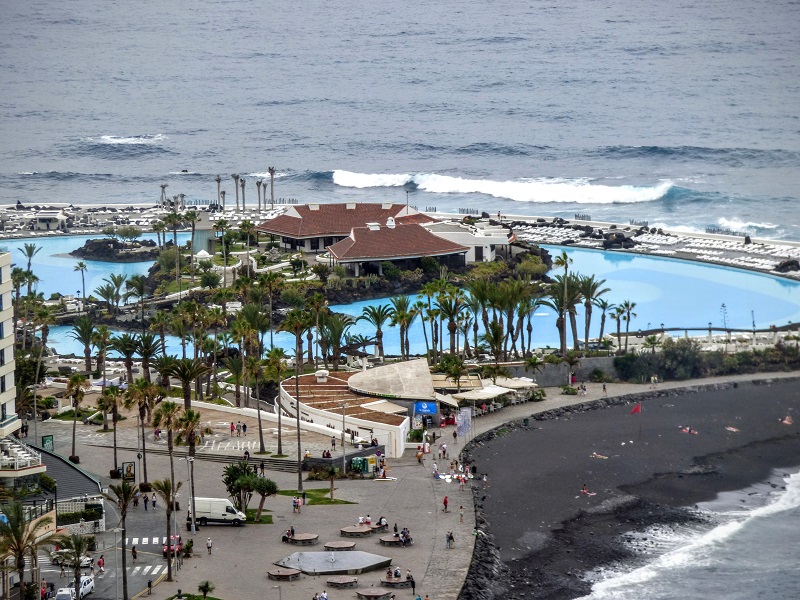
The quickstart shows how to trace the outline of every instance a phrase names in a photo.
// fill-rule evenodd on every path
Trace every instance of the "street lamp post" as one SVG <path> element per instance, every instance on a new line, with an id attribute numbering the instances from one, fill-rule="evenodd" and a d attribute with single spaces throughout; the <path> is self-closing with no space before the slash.
<path id="1" fill-rule="evenodd" d="M 347 403 L 341 403 L 340 405 L 342 409 L 342 438 L 341 442 L 342 450 L 342 474 L 345 475 L 347 474 L 346 463 L 346 457 L 345 434 L 345 423 Z"/>
<path id="2" fill-rule="evenodd" d="M 114 549 L 115 587 L 115 600 L 119 600 L 119 584 L 118 569 L 117 546 L 117 535 L 120 531 L 120 528 L 113 528 L 114 536 L 115 540 Z"/>
<path id="3" fill-rule="evenodd" d="M 193 469 L 194 457 L 187 457 L 187 465 L 189 469 L 190 490 L 190 494 L 191 530 L 192 538 L 196 532 L 196 521 L 195 498 L 193 474 Z"/>

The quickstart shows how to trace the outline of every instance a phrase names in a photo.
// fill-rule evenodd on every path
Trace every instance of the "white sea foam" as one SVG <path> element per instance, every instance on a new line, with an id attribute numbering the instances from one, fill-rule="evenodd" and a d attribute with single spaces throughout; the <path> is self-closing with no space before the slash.
<path id="1" fill-rule="evenodd" d="M 695 227 L 687 225 L 674 225 L 662 222 L 649 223 L 649 227 L 654 228 L 660 228 L 672 232 L 692 234 L 705 234 L 705 229 L 703 228 Z"/>
<path id="2" fill-rule="evenodd" d="M 246 177 L 257 179 L 266 179 L 268 180 L 270 176 L 268 172 L 259 173 L 249 173 Z M 276 169 L 275 178 L 277 179 L 285 176 L 288 174 L 279 172 Z"/>
<path id="3" fill-rule="evenodd" d="M 736 231 L 740 231 L 746 229 L 775 229 L 779 227 L 779 225 L 767 222 L 759 222 L 745 221 L 735 218 L 730 218 L 720 217 L 717 222 L 722 227 Z"/>
<path id="4" fill-rule="evenodd" d="M 88 142 L 112 145 L 147 145 L 156 144 L 167 139 L 167 136 L 160 134 L 153 135 L 133 136 L 128 137 L 109 135 L 105 135 L 97 137 L 89 137 L 85 138 Z"/>
<path id="5" fill-rule="evenodd" d="M 672 182 L 666 181 L 654 186 L 615 186 L 593 183 L 587 179 L 540 178 L 509 181 L 499 181 L 463 178 L 434 174 L 365 174 L 338 170 L 333 172 L 333 180 L 336 185 L 359 188 L 378 187 L 397 187 L 413 183 L 422 191 L 441 194 L 481 194 L 519 202 L 542 203 L 567 203 L 590 204 L 634 203 L 655 201 L 663 197 L 672 188 Z"/>
<path id="6" fill-rule="evenodd" d="M 731 519 L 700 536 L 681 540 L 676 536 L 673 549 L 664 553 L 649 564 L 626 573 L 614 575 L 593 585 L 591 594 L 583 598 L 587 600 L 602 600 L 614 598 L 627 598 L 638 587 L 660 576 L 667 577 L 669 572 L 684 567 L 706 563 L 712 560 L 716 549 L 739 532 L 750 522 L 800 507 L 800 472 L 786 478 L 786 489 L 774 497 L 773 501 L 748 512 L 725 513 L 725 517 Z"/>

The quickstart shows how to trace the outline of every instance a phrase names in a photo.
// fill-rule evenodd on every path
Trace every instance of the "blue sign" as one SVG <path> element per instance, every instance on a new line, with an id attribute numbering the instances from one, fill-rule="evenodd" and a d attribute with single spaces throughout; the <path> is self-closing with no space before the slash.
<path id="1" fill-rule="evenodd" d="M 421 401 L 415 403 L 415 414 L 428 415 L 433 415 L 437 414 L 437 408 L 435 402 L 425 402 Z"/>

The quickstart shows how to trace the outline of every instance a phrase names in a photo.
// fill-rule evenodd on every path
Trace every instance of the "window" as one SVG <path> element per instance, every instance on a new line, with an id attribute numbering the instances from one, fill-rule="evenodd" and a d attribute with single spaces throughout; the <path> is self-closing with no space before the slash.
<path id="1" fill-rule="evenodd" d="M 310 250 L 315 251 L 319 249 L 319 243 L 320 239 L 318 238 L 312 238 L 310 242 Z"/>
<path id="2" fill-rule="evenodd" d="M 1 377 L 0 378 L 0 393 L 2 393 L 6 391 L 6 377 L 5 375 Z"/>
<path id="3" fill-rule="evenodd" d="M 478 262 L 482 262 L 484 257 L 483 252 L 483 247 L 481 246 L 476 246 L 475 249 L 475 261 Z"/>
<path id="4" fill-rule="evenodd" d="M 5 348 L 1 349 L 0 350 L 0 366 L 4 366 L 6 364 L 5 357 Z"/>

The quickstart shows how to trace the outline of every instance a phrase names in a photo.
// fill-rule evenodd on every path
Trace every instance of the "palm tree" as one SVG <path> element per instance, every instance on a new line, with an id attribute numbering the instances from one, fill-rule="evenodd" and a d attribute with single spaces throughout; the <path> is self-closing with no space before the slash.
<path id="1" fill-rule="evenodd" d="M 364 320 L 371 324 L 376 330 L 375 334 L 376 356 L 381 359 L 384 357 L 383 334 L 383 325 L 392 318 L 392 311 L 388 305 L 373 305 L 362 308 L 362 314 L 356 321 Z"/>
<path id="2" fill-rule="evenodd" d="M 36 373 L 34 382 L 38 384 L 43 357 L 48 339 L 49 331 L 49 326 L 56 324 L 55 316 L 50 308 L 46 307 L 39 307 L 34 316 L 34 326 L 40 328 L 40 332 L 41 338 L 38 359 L 36 365 Z M 36 410 L 36 401 L 38 385 L 34 385 L 34 413 Z"/>
<path id="3" fill-rule="evenodd" d="M 18 267 L 13 267 L 11 271 L 11 276 L 12 286 L 15 292 L 13 318 L 13 329 L 16 336 L 18 319 L 21 315 L 20 311 L 21 309 L 21 288 L 25 281 L 25 271 Z"/>
<path id="4" fill-rule="evenodd" d="M 235 387 L 235 403 L 237 407 L 241 407 L 241 385 L 243 384 L 244 376 L 244 364 L 240 354 L 240 356 L 231 356 L 223 360 L 223 363 L 230 373 Z"/>
<path id="5" fill-rule="evenodd" d="M 261 496 L 255 518 L 255 522 L 260 522 L 260 520 L 266 498 L 273 495 L 277 494 L 278 490 L 277 484 L 272 480 L 265 477 L 259 477 L 254 488 L 254 492 L 259 494 Z"/>
<path id="6" fill-rule="evenodd" d="M 106 382 L 106 359 L 111 340 L 111 333 L 107 326 L 101 324 L 95 330 L 92 336 L 92 343 L 95 347 L 97 351 L 97 355 L 96 359 L 98 370 L 102 371 L 102 381 L 101 388 L 105 390 Z M 104 424 L 106 431 L 107 429 L 107 424 Z"/>
<path id="7" fill-rule="evenodd" d="M 53 522 L 52 517 L 47 516 L 34 520 L 30 520 L 21 502 L 13 501 L 8 504 L 4 505 L 2 509 L 5 519 L 0 522 L 0 547 L 4 554 L 14 559 L 14 566 L 19 576 L 20 598 L 26 597 L 25 590 L 26 585 L 24 577 L 27 554 L 35 553 L 39 538 L 43 536 L 48 528 Z"/>
<path id="8" fill-rule="evenodd" d="M 392 305 L 391 312 L 392 326 L 399 326 L 400 344 L 400 350 L 401 360 L 407 360 L 406 347 L 407 329 L 411 322 L 412 318 L 411 304 L 408 296 L 396 296 L 389 299 Z"/>
<path id="9" fill-rule="evenodd" d="M 146 294 L 146 277 L 143 275 L 132 275 L 125 281 L 126 291 L 124 295 L 124 300 L 127 302 L 130 298 L 138 299 L 140 304 L 141 322 L 142 331 L 145 332 L 144 302 Z"/>
<path id="10" fill-rule="evenodd" d="M 271 271 L 260 276 L 260 283 L 266 290 L 269 303 L 269 317 L 270 339 L 270 347 L 274 347 L 273 338 L 273 302 L 274 298 L 284 285 L 284 277 L 277 272 Z"/>
<path id="11" fill-rule="evenodd" d="M 80 461 L 76 453 L 76 429 L 77 417 L 80 405 L 87 391 L 91 389 L 91 385 L 85 376 L 81 374 L 73 374 L 70 379 L 65 392 L 66 396 L 72 398 L 73 419 L 72 442 L 72 453 L 68 460 L 76 464 Z"/>
<path id="12" fill-rule="evenodd" d="M 114 470 L 118 472 L 117 447 L 117 422 L 119 419 L 119 408 L 123 405 L 124 397 L 124 393 L 121 388 L 112 385 L 104 389 L 98 401 L 98 405 L 102 408 L 104 412 L 111 412 L 113 429 L 113 448 Z"/>
<path id="13" fill-rule="evenodd" d="M 285 357 L 285 351 L 281 348 L 272 348 L 267 355 L 267 363 L 265 373 L 268 381 L 274 382 L 278 386 L 281 379 L 281 375 L 283 368 L 283 361 Z M 274 407 L 277 413 L 278 429 L 277 454 L 282 456 L 282 428 L 281 426 L 282 410 L 280 406 L 280 394 L 275 398 L 278 404 Z"/>
<path id="14" fill-rule="evenodd" d="M 331 348 L 332 354 L 332 365 L 334 371 L 338 371 L 339 363 L 341 355 L 341 350 L 348 332 L 353 324 L 351 317 L 335 313 L 331 313 L 325 318 L 322 327 L 322 334 L 327 343 L 327 347 Z"/>
<path id="15" fill-rule="evenodd" d="M 275 167 L 268 167 L 268 172 L 270 176 L 270 189 L 271 205 L 271 209 L 274 209 L 274 187 Z"/>
<path id="16" fill-rule="evenodd" d="M 156 332 L 159 336 L 161 344 L 161 351 L 163 355 L 166 355 L 166 346 L 165 339 L 166 331 L 169 326 L 171 320 L 170 315 L 165 311 L 159 309 L 151 319 L 150 324 L 150 329 Z"/>
<path id="17" fill-rule="evenodd" d="M 481 337 L 481 341 L 487 345 L 494 358 L 495 366 L 499 366 L 499 361 L 503 348 L 505 337 L 504 327 L 497 321 L 490 321 L 484 333 Z"/>
<path id="18" fill-rule="evenodd" d="M 152 224 L 152 229 L 157 235 L 157 241 L 159 252 L 163 251 L 166 243 L 165 239 L 166 237 L 166 226 L 163 221 L 157 221 Z M 162 243 L 162 232 L 164 235 L 164 240 Z"/>
<path id="19" fill-rule="evenodd" d="M 225 235 L 231 224 L 226 219 L 219 219 L 213 226 L 214 231 L 221 234 L 220 240 L 222 247 L 223 261 L 226 268 L 228 266 L 227 255 L 227 249 L 225 241 Z M 223 273 L 223 287 L 226 287 L 226 278 Z M 237 209 L 238 207 L 238 200 L 237 202 Z"/>
<path id="20" fill-rule="evenodd" d="M 162 342 L 156 338 L 154 334 L 149 332 L 143 332 L 137 339 L 136 354 L 140 357 L 141 361 L 142 374 L 144 379 L 147 383 L 151 383 L 150 367 L 150 363 L 159 353 L 163 352 Z"/>
<path id="21" fill-rule="evenodd" d="M 163 398 L 163 394 L 160 388 L 154 384 L 143 379 L 139 379 L 129 386 L 126 395 L 125 407 L 130 408 L 136 403 L 138 410 L 139 424 L 141 428 L 142 450 L 142 464 L 143 468 L 142 481 L 147 482 L 148 480 L 147 472 L 146 443 L 145 422 L 150 422 L 151 416 L 155 407 Z"/>
<path id="22" fill-rule="evenodd" d="M 246 370 L 248 380 L 251 379 L 254 381 L 254 388 L 257 413 L 257 417 L 259 436 L 259 452 L 263 454 L 266 450 L 264 440 L 260 406 L 259 381 L 263 374 L 261 359 L 255 356 L 247 357 Z"/>
<path id="23" fill-rule="evenodd" d="M 602 298 L 598 298 L 594 303 L 595 306 L 601 310 L 601 319 L 600 330 L 598 340 L 602 344 L 604 337 L 604 332 L 606 317 L 607 312 L 615 308 L 615 305 Z"/>
<path id="24" fill-rule="evenodd" d="M 162 427 L 167 433 L 167 442 L 170 467 L 170 481 L 174 483 L 174 442 L 175 432 L 180 431 L 180 424 L 181 408 L 177 403 L 170 401 L 162 401 L 154 411 L 153 420 L 154 427 Z"/>
<path id="25" fill-rule="evenodd" d="M 553 266 L 558 267 L 564 267 L 563 286 L 563 292 L 564 290 L 563 298 L 567 299 L 568 295 L 567 291 L 568 279 L 568 272 L 569 266 L 573 261 L 564 250 L 553 260 Z M 566 354 L 566 335 L 564 335 L 562 349 L 561 348 L 562 354 Z M 566 308 L 565 313 L 566 315 Z"/>
<path id="26" fill-rule="evenodd" d="M 195 271 L 194 248 L 194 243 L 197 223 L 202 220 L 199 214 L 193 210 L 185 212 L 183 219 L 184 223 L 189 223 L 191 229 L 190 238 L 190 264 L 191 282 L 195 283 Z"/>
<path id="27" fill-rule="evenodd" d="M 625 348 L 625 353 L 629 352 L 628 351 L 628 347 L 629 333 L 630 323 L 631 319 L 637 316 L 632 310 L 636 307 L 636 303 L 628 300 L 626 300 L 621 303 L 620 307 L 624 314 L 624 318 L 626 322 L 626 328 L 625 333 L 626 337 Z"/>
<path id="28" fill-rule="evenodd" d="M 238 214 L 239 210 L 239 190 L 238 192 L 239 186 L 239 174 L 232 174 L 231 176 L 234 181 L 234 188 L 236 195 L 236 211 Z"/>
<path id="29" fill-rule="evenodd" d="M 561 357 L 560 361 L 567 366 L 567 385 L 572 385 L 571 376 L 572 372 L 575 367 L 579 366 L 581 362 L 579 358 L 578 353 L 572 351 Z"/>
<path id="30" fill-rule="evenodd" d="M 165 225 L 173 231 L 173 242 L 175 251 L 176 275 L 176 282 L 178 285 L 179 293 L 181 289 L 180 274 L 180 255 L 177 240 L 177 231 L 183 221 L 181 215 L 174 213 L 170 213 L 165 216 L 164 221 Z"/>
<path id="31" fill-rule="evenodd" d="M 128 600 L 128 584 L 126 567 L 127 553 L 126 523 L 127 511 L 138 491 L 138 487 L 123 481 L 119 485 L 113 484 L 108 485 L 111 494 L 104 494 L 105 497 L 116 504 L 120 513 L 121 536 L 122 570 L 122 578 L 123 600 Z"/>
<path id="32" fill-rule="evenodd" d="M 167 563 L 167 576 L 166 581 L 173 582 L 172 573 L 172 550 L 173 546 L 171 543 L 171 517 L 177 493 L 183 482 L 177 482 L 177 485 L 173 485 L 174 475 L 171 479 L 156 480 L 152 484 L 152 488 L 162 500 L 166 508 L 166 538 L 168 551 L 169 551 Z"/>
<path id="33" fill-rule="evenodd" d="M 25 243 L 23 247 L 17 249 L 26 257 L 27 261 L 27 265 L 26 270 L 31 272 L 32 261 L 34 257 L 42 248 L 34 243 Z"/>
<path id="34" fill-rule="evenodd" d="M 182 388 L 184 403 L 184 408 L 187 410 L 191 408 L 191 389 L 192 383 L 210 373 L 211 369 L 199 359 L 191 359 L 183 358 L 175 361 L 168 371 L 169 375 L 179 380 Z"/>
<path id="35" fill-rule="evenodd" d="M 308 314 L 304 310 L 298 309 L 293 309 L 288 312 L 280 326 L 280 330 L 292 333 L 295 337 L 295 407 L 297 438 L 297 457 L 298 491 L 302 491 L 303 487 L 302 470 L 302 459 L 301 438 L 300 415 L 301 411 L 300 406 L 299 378 L 302 366 L 302 337 L 309 324 Z"/>
<path id="36" fill-rule="evenodd" d="M 201 582 L 198 586 L 198 591 L 203 595 L 203 599 L 205 600 L 208 594 L 212 592 L 216 589 L 214 584 L 207 580 Z"/>
<path id="37" fill-rule="evenodd" d="M 566 354 L 566 297 L 564 288 L 556 277 L 554 282 L 548 285 L 546 289 L 549 297 L 547 300 L 543 300 L 542 304 L 551 308 L 557 312 L 556 326 L 559 334 L 561 355 Z"/>
<path id="38" fill-rule="evenodd" d="M 210 427 L 202 425 L 200 413 L 192 408 L 184 411 L 178 421 L 179 429 L 176 441 L 181 444 L 185 439 L 189 448 L 188 456 L 193 459 L 196 455 L 196 445 L 198 436 L 213 433 Z M 190 491 L 192 504 L 191 509 L 191 514 L 196 516 L 195 501 L 194 476 L 193 477 L 194 461 L 189 461 L 191 489 Z"/>
<path id="39" fill-rule="evenodd" d="M 111 338 L 108 345 L 109 349 L 115 351 L 121 355 L 126 369 L 127 384 L 133 383 L 133 359 L 139 349 L 139 340 L 137 336 L 127 333 L 125 333 Z"/>
<path id="40" fill-rule="evenodd" d="M 585 318 L 584 352 L 588 352 L 589 345 L 589 335 L 592 312 L 592 307 L 596 305 L 602 295 L 610 291 L 610 289 L 601 287 L 606 283 L 606 279 L 596 280 L 593 274 L 589 276 L 579 276 L 578 290 L 584 300 Z"/>
<path id="41" fill-rule="evenodd" d="M 652 354 L 655 354 L 657 348 L 663 344 L 656 335 L 647 336 L 644 340 L 643 345 L 644 349 L 651 349 Z"/>
<path id="42" fill-rule="evenodd" d="M 613 309 L 611 313 L 611 318 L 616 321 L 616 325 L 617 345 L 618 351 L 622 348 L 621 341 L 621 323 L 625 318 L 625 311 L 620 305 L 616 305 Z"/>
<path id="43" fill-rule="evenodd" d="M 81 273 L 82 283 L 82 296 L 84 301 L 86 300 L 85 285 L 85 273 L 87 270 L 87 264 L 83 261 L 79 261 L 74 268 L 74 271 L 78 271 Z"/>
<path id="44" fill-rule="evenodd" d="M 244 238 L 246 244 L 247 258 L 247 262 L 248 268 L 250 265 L 250 240 L 251 236 L 255 233 L 255 224 L 251 220 L 247 219 L 241 222 L 239 228 L 241 234 Z"/>
<path id="45" fill-rule="evenodd" d="M 60 549 L 64 551 L 64 565 L 71 569 L 76 590 L 80 590 L 81 575 L 81 563 L 83 559 L 88 553 L 91 546 L 90 539 L 82 535 L 73 533 L 68 535 L 60 536 L 52 540 L 54 544 L 58 545 Z"/>
<path id="46" fill-rule="evenodd" d="M 242 211 L 244 212 L 246 207 L 245 198 L 245 188 L 246 180 L 244 177 L 240 177 L 240 185 L 242 193 Z"/>
<path id="47" fill-rule="evenodd" d="M 219 205 L 221 201 L 221 183 L 222 179 L 220 175 L 218 174 L 217 174 L 214 180 L 216 181 L 217 185 L 217 194 L 218 200 L 217 204 Z M 223 208 L 224 210 L 224 205 Z"/>

